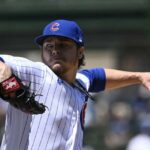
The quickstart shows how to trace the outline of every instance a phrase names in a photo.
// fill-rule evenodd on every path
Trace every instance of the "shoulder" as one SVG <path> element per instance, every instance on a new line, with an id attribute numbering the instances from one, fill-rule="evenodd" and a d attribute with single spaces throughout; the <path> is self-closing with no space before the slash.
<path id="1" fill-rule="evenodd" d="M 94 80 L 96 78 L 100 78 L 105 77 L 105 72 L 104 68 L 90 68 L 92 69 L 87 69 L 79 70 L 79 72 L 78 73 L 85 76 L 90 80 Z"/>
<path id="2" fill-rule="evenodd" d="M 89 79 L 85 74 L 78 72 L 76 76 L 76 79 L 80 81 L 78 82 L 82 82 L 80 83 L 85 87 L 87 88 L 85 89 L 88 89 L 90 84 L 90 80 Z"/>
<path id="3" fill-rule="evenodd" d="M 22 57 L 15 56 L 9 55 L 0 55 L 0 60 L 4 61 L 5 63 L 11 66 L 16 65 L 17 66 L 32 67 L 30 66 L 36 67 L 37 65 L 37 68 L 40 67 L 42 68 L 45 67 L 45 64 L 41 62 L 35 62 L 26 58 Z"/>
<path id="4" fill-rule="evenodd" d="M 31 60 L 28 59 L 23 57 L 18 57 L 10 55 L 0 55 L 0 59 L 4 61 L 6 63 L 10 65 L 14 65 L 12 64 L 16 65 L 14 64 L 19 65 L 20 63 L 24 64 L 22 63 L 31 63 Z"/>
<path id="5" fill-rule="evenodd" d="M 78 78 L 84 82 L 86 83 L 87 86 L 88 84 L 88 88 L 90 92 L 96 92 L 103 91 L 105 89 L 106 77 L 104 68 L 93 68 L 91 69 L 86 69 L 80 70 L 77 74 L 77 78 Z"/>
<path id="6" fill-rule="evenodd" d="M 37 74 L 45 73 L 47 69 L 47 67 L 44 63 L 40 62 L 35 62 L 26 58 L 22 57 L 15 56 L 9 55 L 0 55 L 1 62 L 2 61 L 3 61 L 11 67 L 12 71 L 17 72 L 28 73 L 32 74 L 33 72 Z"/>

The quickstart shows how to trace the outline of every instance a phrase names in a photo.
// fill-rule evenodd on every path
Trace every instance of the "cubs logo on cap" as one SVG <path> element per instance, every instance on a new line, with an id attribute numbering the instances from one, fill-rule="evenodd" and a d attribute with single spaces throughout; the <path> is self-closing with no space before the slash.
<path id="1" fill-rule="evenodd" d="M 60 24 L 56 22 L 55 22 L 51 25 L 50 30 L 55 31 L 59 30 L 59 28 Z"/>
<path id="2" fill-rule="evenodd" d="M 51 36 L 55 36 L 64 37 L 72 40 L 79 45 L 83 46 L 84 44 L 83 35 L 82 31 L 76 22 L 67 20 L 56 20 L 46 25 L 43 31 L 43 34 L 35 38 L 35 42 L 40 45 L 42 45 L 44 40 L 49 37 Z"/>

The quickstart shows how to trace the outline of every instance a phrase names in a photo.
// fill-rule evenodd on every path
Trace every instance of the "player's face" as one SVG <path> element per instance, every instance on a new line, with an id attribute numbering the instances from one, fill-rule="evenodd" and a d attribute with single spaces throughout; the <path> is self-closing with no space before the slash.
<path id="1" fill-rule="evenodd" d="M 42 58 L 44 63 L 48 66 L 58 75 L 62 75 L 69 72 L 76 73 L 77 69 L 78 69 L 78 65 L 79 59 L 81 56 L 83 52 L 83 50 L 78 49 L 77 44 L 73 41 L 67 38 L 61 37 L 50 37 L 46 39 L 45 39 L 43 43 L 43 49 Z"/>

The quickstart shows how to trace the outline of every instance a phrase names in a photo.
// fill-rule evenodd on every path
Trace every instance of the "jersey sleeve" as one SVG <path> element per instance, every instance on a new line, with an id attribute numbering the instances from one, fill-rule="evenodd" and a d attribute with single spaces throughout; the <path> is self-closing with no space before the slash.
<path id="1" fill-rule="evenodd" d="M 86 80 L 87 90 L 90 92 L 99 92 L 104 90 L 105 88 L 106 81 L 106 77 L 105 72 L 103 68 L 94 68 L 92 69 L 85 69 L 78 72 L 81 74 L 81 77 L 82 75 L 81 79 L 84 83 L 84 77 L 83 77 L 84 75 L 86 79 L 85 82 Z"/>
<path id="2" fill-rule="evenodd" d="M 45 66 L 42 63 L 38 62 L 34 62 L 25 58 L 21 57 L 16 57 L 9 55 L 0 55 L 0 61 L 4 62 L 5 63 L 11 67 L 13 73 L 17 76 L 23 81 L 28 81 L 28 82 L 32 81 L 37 80 L 36 82 L 42 82 L 45 71 L 43 66 Z"/>

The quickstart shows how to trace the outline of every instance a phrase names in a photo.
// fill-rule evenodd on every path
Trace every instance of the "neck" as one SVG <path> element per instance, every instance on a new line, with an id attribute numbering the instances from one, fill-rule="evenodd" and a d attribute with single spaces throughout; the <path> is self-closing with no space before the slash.
<path id="1" fill-rule="evenodd" d="M 58 76 L 69 84 L 71 85 L 75 83 L 76 75 L 76 71 L 75 71 L 71 73 L 67 73 L 60 75 L 58 75 Z"/>
<path id="2" fill-rule="evenodd" d="M 55 72 L 57 75 L 58 76 L 63 80 L 69 84 L 72 85 L 75 83 L 77 71 L 78 71 L 78 67 L 73 67 L 69 69 L 67 69 L 67 70 L 63 72 L 59 72 L 57 73 Z"/>

